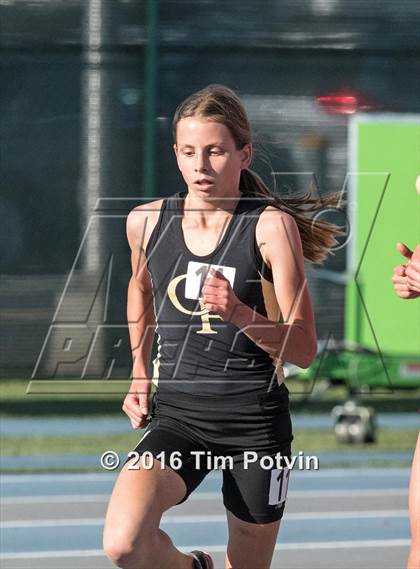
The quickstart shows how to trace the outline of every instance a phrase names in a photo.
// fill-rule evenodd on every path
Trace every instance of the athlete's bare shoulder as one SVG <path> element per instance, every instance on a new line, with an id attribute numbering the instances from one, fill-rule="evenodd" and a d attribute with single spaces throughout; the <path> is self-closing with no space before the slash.
<path id="1" fill-rule="evenodd" d="M 160 212 L 164 199 L 160 199 L 154 201 L 139 205 L 132 209 L 128 215 L 126 227 L 127 233 L 127 238 L 130 245 L 131 249 L 141 249 L 145 251 L 151 234 L 158 221 Z"/>
<path id="2" fill-rule="evenodd" d="M 287 231 L 291 224 L 295 224 L 293 216 L 273 206 L 268 206 L 261 212 L 256 225 L 255 233 L 257 244 L 260 250 L 265 263 L 269 266 L 271 266 L 265 254 L 267 247 L 265 247 L 274 237 L 278 241 L 278 229 L 279 225 Z"/>

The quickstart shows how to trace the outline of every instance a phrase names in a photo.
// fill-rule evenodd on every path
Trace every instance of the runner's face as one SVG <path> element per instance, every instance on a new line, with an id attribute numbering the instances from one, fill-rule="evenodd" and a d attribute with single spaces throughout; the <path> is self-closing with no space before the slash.
<path id="1" fill-rule="evenodd" d="M 251 160 L 251 145 L 247 144 L 242 150 L 237 150 L 232 136 L 229 130 L 225 125 L 201 118 L 189 117 L 180 120 L 177 125 L 177 141 L 174 145 L 178 166 L 188 187 L 189 192 L 193 193 L 197 197 L 234 195 L 238 192 L 241 169 L 248 167 Z M 211 181 L 210 185 L 197 184 L 196 180 L 205 178 Z"/>

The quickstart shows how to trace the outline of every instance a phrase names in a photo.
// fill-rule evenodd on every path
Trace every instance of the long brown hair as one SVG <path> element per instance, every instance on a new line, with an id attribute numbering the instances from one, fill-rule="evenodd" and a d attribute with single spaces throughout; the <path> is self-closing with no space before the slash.
<path id="1" fill-rule="evenodd" d="M 304 257 L 309 262 L 319 264 L 323 262 L 333 247 L 337 242 L 336 237 L 345 233 L 341 227 L 329 222 L 309 218 L 307 214 L 316 213 L 343 205 L 340 192 L 330 193 L 321 197 L 315 197 L 311 191 L 281 198 L 278 194 L 271 191 L 256 172 L 248 168 L 241 171 L 239 190 L 246 196 L 254 196 L 269 199 L 269 204 L 293 216 L 296 222 L 301 238 Z M 226 86 L 218 84 L 211 84 L 186 98 L 177 108 L 174 115 L 172 126 L 173 138 L 176 144 L 176 132 L 177 124 L 181 119 L 194 116 L 200 116 L 225 125 L 230 131 L 238 150 L 242 149 L 244 145 L 251 142 L 252 137 L 250 125 L 243 105 L 238 95 L 231 89 Z"/>

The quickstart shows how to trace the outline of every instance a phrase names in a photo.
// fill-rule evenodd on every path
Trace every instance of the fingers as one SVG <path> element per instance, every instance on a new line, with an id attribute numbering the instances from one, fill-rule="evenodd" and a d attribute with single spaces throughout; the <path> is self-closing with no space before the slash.
<path id="1" fill-rule="evenodd" d="M 223 302 L 223 300 L 220 296 L 213 294 L 206 293 L 203 297 L 202 301 L 205 306 L 211 311 L 210 306 L 213 308 L 219 305 Z"/>
<path id="2" fill-rule="evenodd" d="M 415 292 L 420 292 L 420 277 L 419 273 L 415 270 L 409 267 L 407 270 L 406 275 L 407 283 L 410 289 Z"/>
<path id="3" fill-rule="evenodd" d="M 145 417 L 141 415 L 139 419 L 135 413 L 127 414 L 130 419 L 131 424 L 133 429 L 143 428 L 147 426 L 148 425 L 150 421 L 145 418 Z"/>
<path id="4" fill-rule="evenodd" d="M 230 283 L 228 279 L 220 272 L 214 269 L 210 269 L 203 283 L 202 292 L 204 291 L 205 287 L 212 289 L 225 289 L 230 287 Z"/>
<path id="5" fill-rule="evenodd" d="M 224 298 L 219 295 L 215 294 L 211 294 L 207 292 L 207 293 L 204 294 L 202 300 L 205 304 L 209 302 L 216 303 L 219 301 L 224 300 L 222 299 Z"/>
<path id="6" fill-rule="evenodd" d="M 219 280 L 225 281 L 229 282 L 229 281 L 222 272 L 217 270 L 213 268 L 210 268 L 207 274 L 205 281 L 216 282 Z"/>
<path id="7" fill-rule="evenodd" d="M 394 273 L 391 279 L 393 283 L 395 292 L 400 298 L 407 299 L 417 298 L 420 294 L 420 271 L 417 270 L 417 264 L 410 261 L 407 265 L 399 265 L 394 268 Z"/>
<path id="8" fill-rule="evenodd" d="M 409 286 L 405 278 L 399 277 L 394 278 L 396 279 L 392 279 L 394 287 L 395 288 L 399 287 L 403 287 L 407 288 L 408 291 L 409 287 Z"/>
<path id="9" fill-rule="evenodd" d="M 391 278 L 394 288 L 396 294 L 401 298 L 407 298 L 410 293 L 406 275 L 405 273 L 406 269 L 406 265 L 399 265 L 394 268 L 393 275 Z"/>
<path id="10" fill-rule="evenodd" d="M 219 282 L 215 281 L 206 280 L 203 285 L 201 289 L 201 297 L 207 297 L 210 295 L 223 295 L 228 290 L 224 284 Z"/>
<path id="11" fill-rule="evenodd" d="M 406 265 L 399 265 L 395 267 L 394 268 L 394 275 L 405 276 Z"/>
<path id="12" fill-rule="evenodd" d="M 204 281 L 204 285 L 210 286 L 214 286 L 216 287 L 221 285 L 220 280 L 217 275 L 211 274 L 209 273 L 206 277 Z"/>
<path id="13" fill-rule="evenodd" d="M 404 285 L 408 286 L 407 281 L 407 277 L 403 274 L 398 273 L 394 272 L 394 274 L 391 279 L 395 286 L 396 285 Z"/>
<path id="14" fill-rule="evenodd" d="M 420 261 L 417 259 L 411 259 L 409 263 L 408 263 L 406 267 L 410 269 L 410 270 L 413 274 L 417 274 L 420 278 Z"/>
<path id="15" fill-rule="evenodd" d="M 420 286 L 418 282 L 413 282 L 409 281 L 409 290 L 414 293 L 420 293 Z"/>
<path id="16" fill-rule="evenodd" d="M 223 280 L 228 280 L 222 272 L 218 270 L 211 268 L 209 271 L 210 275 Z"/>
<path id="17" fill-rule="evenodd" d="M 394 286 L 395 291 L 397 295 L 401 298 L 409 298 L 412 293 L 411 292 L 407 285 L 396 285 L 398 286 Z"/>
<path id="18" fill-rule="evenodd" d="M 140 411 L 143 415 L 147 416 L 148 412 L 148 395 L 146 394 L 139 394 L 138 399 L 139 399 L 139 403 Z"/>
<path id="19" fill-rule="evenodd" d="M 405 257 L 409 259 L 410 259 L 413 253 L 406 245 L 400 242 L 398 242 L 396 246 L 397 250 Z"/>
<path id="20" fill-rule="evenodd" d="M 216 289 L 221 288 L 220 283 L 216 280 L 206 279 L 202 287 L 202 291 L 203 293 L 206 288 L 209 289 Z"/>
<path id="21" fill-rule="evenodd" d="M 141 428 L 148 424 L 147 418 L 149 407 L 148 399 L 149 393 L 144 391 L 140 386 L 136 385 L 133 389 L 125 398 L 122 408 L 129 418 L 134 429 L 135 428 Z"/>
<path id="22" fill-rule="evenodd" d="M 214 312 L 220 315 L 225 312 L 228 305 L 228 296 L 224 294 L 213 294 L 205 293 L 202 298 L 202 302 L 209 312 Z"/>
<path id="23" fill-rule="evenodd" d="M 131 424 L 134 429 L 141 428 L 145 427 L 148 423 L 145 416 L 140 412 L 140 408 L 136 404 L 124 403 L 123 407 L 123 411 L 126 413 L 130 420 Z"/>
<path id="24" fill-rule="evenodd" d="M 399 298 L 410 299 L 415 299 L 419 297 L 420 296 L 420 292 L 415 292 L 411 290 L 407 291 L 409 292 L 403 292 L 400 294 L 397 295 L 401 297 Z"/>

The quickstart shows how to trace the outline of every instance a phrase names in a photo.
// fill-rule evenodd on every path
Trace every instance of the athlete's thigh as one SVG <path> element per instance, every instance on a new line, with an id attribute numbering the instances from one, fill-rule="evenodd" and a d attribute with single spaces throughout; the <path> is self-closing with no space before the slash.
<path id="1" fill-rule="evenodd" d="M 135 542 L 140 533 L 153 532 L 159 527 L 160 520 L 164 511 L 177 503 L 185 493 L 185 484 L 178 474 L 168 469 L 162 469 L 155 467 L 150 470 L 129 470 L 129 463 L 125 463 L 114 486 L 108 506 L 105 520 L 104 535 L 105 540 L 109 537 L 115 538 L 116 531 L 124 535 L 128 542 Z M 155 466 L 160 462 L 155 460 Z"/>
<path id="2" fill-rule="evenodd" d="M 108 506 L 105 519 L 104 536 L 105 543 L 108 539 L 116 541 L 116 531 L 128 542 L 135 543 L 140 533 L 151 532 L 158 528 L 163 512 L 181 500 L 186 490 L 185 482 L 176 472 L 167 468 L 160 468 L 160 461 L 152 458 L 152 468 L 138 468 L 137 461 L 132 459 L 124 464 L 114 486 Z M 140 454 L 140 460 L 144 456 Z"/>
<path id="3" fill-rule="evenodd" d="M 223 470 L 223 501 L 226 508 L 238 518 L 246 522 L 257 524 L 264 524 L 280 520 L 283 515 L 287 493 L 290 470 L 285 466 L 284 455 L 291 459 L 291 448 L 289 442 L 278 451 L 266 452 L 248 451 L 234 456 L 233 468 Z"/>
<path id="4" fill-rule="evenodd" d="M 163 512 L 175 505 L 184 501 L 189 494 L 208 472 L 191 472 L 191 463 L 187 460 L 172 463 L 174 468 L 169 467 L 171 456 L 180 456 L 188 459 L 191 450 L 195 449 L 193 442 L 179 434 L 160 428 L 158 420 L 154 419 L 149 425 L 144 435 L 132 453 L 129 453 L 127 460 L 123 466 L 115 484 L 108 507 L 105 521 L 104 540 L 110 534 L 117 532 L 123 534 L 128 541 L 135 542 L 139 534 L 152 533 L 158 528 Z M 177 469 L 180 463 L 181 468 Z M 160 459 L 156 458 L 159 454 Z"/>

